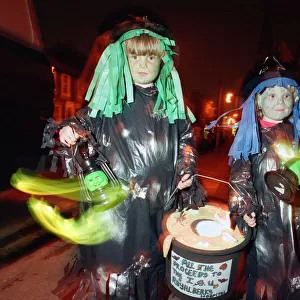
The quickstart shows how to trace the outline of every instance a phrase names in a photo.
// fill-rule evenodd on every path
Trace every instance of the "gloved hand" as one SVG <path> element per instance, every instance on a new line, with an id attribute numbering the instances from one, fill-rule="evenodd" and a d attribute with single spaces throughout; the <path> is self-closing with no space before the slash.
<path id="1" fill-rule="evenodd" d="M 186 208 L 186 210 L 191 209 L 197 209 L 204 206 L 204 202 L 206 201 L 207 193 L 206 191 L 195 177 L 192 176 L 192 185 L 188 188 L 184 189 L 179 192 L 178 199 L 178 210 L 180 211 L 184 209 L 182 208 Z"/>

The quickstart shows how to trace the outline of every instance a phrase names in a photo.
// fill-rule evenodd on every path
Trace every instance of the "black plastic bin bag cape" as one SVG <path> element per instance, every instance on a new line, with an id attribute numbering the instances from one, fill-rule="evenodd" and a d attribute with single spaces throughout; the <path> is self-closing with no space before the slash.
<path id="1" fill-rule="evenodd" d="M 163 299 L 164 290 L 164 261 L 159 238 L 162 232 L 161 226 L 164 215 L 172 209 L 176 209 L 175 204 L 175 197 L 170 198 L 178 183 L 182 174 L 187 173 L 194 174 L 197 156 L 194 147 L 194 136 L 190 120 L 176 120 L 174 124 L 170 124 L 166 115 L 153 113 L 157 92 L 155 88 L 142 88 L 135 86 L 135 101 L 130 104 L 125 104 L 123 112 L 112 117 L 88 117 L 89 108 L 81 109 L 75 117 L 58 124 L 50 124 L 46 127 L 44 137 L 44 147 L 51 146 L 55 164 L 63 160 L 64 172 L 69 176 L 76 176 L 76 170 L 72 169 L 72 165 L 66 166 L 69 161 L 66 155 L 59 156 L 60 150 L 55 149 L 53 139 L 56 130 L 64 125 L 71 124 L 75 130 L 88 130 L 91 143 L 95 143 L 100 151 L 107 160 L 116 177 L 129 185 L 131 190 L 128 198 L 111 211 L 119 233 L 112 239 L 104 243 L 93 246 L 79 246 L 79 253 L 74 262 L 69 264 L 66 270 L 66 275 L 60 282 L 54 292 L 62 299 L 72 299 L 70 295 L 75 299 L 105 299 L 104 293 L 111 299 L 155 299 Z M 205 199 L 205 191 L 197 181 L 190 188 L 186 190 L 182 198 L 185 202 L 192 199 L 197 206 L 202 206 Z M 82 201 L 81 209 L 86 210 L 86 205 Z M 103 281 L 107 282 L 103 292 Z"/>

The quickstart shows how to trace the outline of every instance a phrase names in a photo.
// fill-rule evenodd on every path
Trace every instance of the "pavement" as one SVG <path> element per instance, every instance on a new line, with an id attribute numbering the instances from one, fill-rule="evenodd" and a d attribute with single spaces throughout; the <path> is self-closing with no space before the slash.
<path id="1" fill-rule="evenodd" d="M 56 239 L 56 237 L 44 230 L 31 216 L 27 207 L 27 201 L 30 195 L 17 190 L 12 187 L 0 193 L 0 212 L 1 216 L 0 221 L 0 268 L 17 258 L 24 253 L 36 248 L 40 245 L 52 239 Z M 216 148 L 205 152 L 199 153 L 199 158 L 197 170 L 198 179 L 208 193 L 208 200 L 215 200 L 226 201 L 228 193 L 228 186 L 227 182 L 229 175 L 228 157 L 227 155 L 229 148 L 228 144 L 223 144 Z M 67 217 L 75 214 L 78 208 L 78 203 L 74 201 L 55 197 L 44 199 L 51 204 L 57 206 L 62 214 Z"/>
<path id="2" fill-rule="evenodd" d="M 0 222 L 0 268 L 9 263 L 23 254 L 38 247 L 46 242 L 53 240 L 57 238 L 42 228 L 32 217 L 27 206 L 27 200 L 29 199 L 30 195 L 17 190 L 13 188 L 10 188 L 0 193 L 0 211 L 1 215 Z M 52 205 L 58 207 L 60 211 L 64 216 L 69 217 L 73 215 L 77 209 L 78 205 L 77 202 L 57 197 L 52 197 L 46 200 Z"/>
<path id="3" fill-rule="evenodd" d="M 206 190 L 208 194 L 208 200 L 218 200 L 226 202 L 228 197 L 229 185 L 228 181 L 229 177 L 230 167 L 228 163 L 229 158 L 228 155 L 230 145 L 225 143 L 209 151 L 199 154 L 199 158 L 197 168 L 198 180 Z"/>

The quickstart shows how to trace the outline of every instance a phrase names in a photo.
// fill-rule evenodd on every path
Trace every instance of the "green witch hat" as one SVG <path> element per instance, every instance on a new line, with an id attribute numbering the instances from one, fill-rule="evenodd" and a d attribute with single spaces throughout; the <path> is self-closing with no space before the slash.
<path id="1" fill-rule="evenodd" d="M 180 79 L 174 64 L 172 55 L 176 53 L 172 49 L 175 45 L 175 41 L 169 38 L 167 31 L 163 26 L 148 21 L 144 19 L 139 20 L 127 21 L 120 24 L 113 31 L 113 35 L 116 40 L 109 45 L 107 47 L 102 54 L 97 65 L 85 99 L 90 102 L 88 106 L 91 108 L 90 117 L 96 117 L 99 111 L 100 116 L 112 117 L 115 114 L 122 113 L 124 102 L 130 103 L 134 102 L 133 88 L 133 84 L 125 50 L 125 41 L 141 34 L 147 34 L 161 41 L 161 48 L 166 52 L 162 59 L 164 64 L 155 83 L 159 93 L 156 104 L 154 108 L 154 112 L 166 114 L 171 124 L 177 119 L 186 119 L 186 114 L 183 97 Z M 187 113 L 191 121 L 194 122 L 195 118 L 191 111 L 187 107 Z"/>

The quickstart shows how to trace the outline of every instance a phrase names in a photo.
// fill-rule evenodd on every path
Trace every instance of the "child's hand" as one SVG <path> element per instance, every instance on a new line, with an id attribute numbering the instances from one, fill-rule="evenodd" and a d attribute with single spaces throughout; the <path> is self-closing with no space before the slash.
<path id="1" fill-rule="evenodd" d="M 191 186 L 193 181 L 193 176 L 192 178 L 191 174 L 184 174 L 178 184 L 178 189 L 181 190 Z"/>
<path id="2" fill-rule="evenodd" d="M 252 212 L 250 216 L 247 214 L 246 213 L 243 217 L 244 221 L 248 224 L 249 227 L 255 227 L 256 225 L 256 216 L 255 212 Z"/>
<path id="3" fill-rule="evenodd" d="M 62 127 L 59 131 L 59 139 L 61 143 L 69 147 L 76 144 L 77 140 L 81 137 L 71 126 L 64 126 L 66 127 Z"/>

